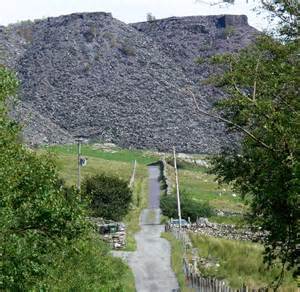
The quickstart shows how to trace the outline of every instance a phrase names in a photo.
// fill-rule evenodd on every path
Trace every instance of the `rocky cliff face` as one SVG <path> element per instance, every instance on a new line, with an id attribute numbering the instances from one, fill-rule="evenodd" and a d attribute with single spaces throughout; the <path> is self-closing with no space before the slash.
<path id="1" fill-rule="evenodd" d="M 207 117 L 199 115 L 195 110 L 192 97 L 183 90 L 188 86 L 195 94 L 200 106 L 209 110 L 213 103 L 224 95 L 213 86 L 201 85 L 200 81 L 211 75 L 216 70 L 204 60 L 213 55 L 219 53 L 236 51 L 250 43 L 258 32 L 249 26 L 245 16 L 219 16 L 171 18 L 128 25 L 117 20 L 107 13 L 80 13 L 0 28 L 0 45 L 4 63 L 17 71 L 22 83 L 20 94 L 21 102 L 14 111 L 13 115 L 25 124 L 24 133 L 25 139 L 30 143 L 59 143 L 70 142 L 74 136 L 79 135 L 89 138 L 94 138 L 128 147 L 168 150 L 174 145 L 181 151 L 211 153 L 219 150 L 221 145 L 231 143 L 232 138 L 224 133 L 223 125 Z M 195 64 L 196 57 L 202 57 L 202 64 Z"/>

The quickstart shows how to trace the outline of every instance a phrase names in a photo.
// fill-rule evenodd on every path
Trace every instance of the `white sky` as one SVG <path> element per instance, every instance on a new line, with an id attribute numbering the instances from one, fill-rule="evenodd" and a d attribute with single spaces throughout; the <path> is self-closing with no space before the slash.
<path id="1" fill-rule="evenodd" d="M 146 21 L 146 14 L 150 12 L 157 18 L 164 18 L 172 16 L 204 15 L 219 14 L 246 14 L 251 25 L 261 30 L 269 28 L 269 22 L 265 14 L 259 15 L 251 10 L 257 5 L 254 3 L 259 3 L 259 0 L 248 0 L 248 5 L 245 0 L 236 0 L 234 5 L 224 4 L 210 5 L 209 3 L 214 3 L 220 0 L 127 0 L 0 0 L 0 25 L 6 25 L 10 23 L 14 23 L 18 21 L 31 19 L 32 20 L 52 16 L 57 16 L 77 12 L 94 12 L 98 11 L 111 12 L 114 17 L 126 23 L 142 21 Z"/>

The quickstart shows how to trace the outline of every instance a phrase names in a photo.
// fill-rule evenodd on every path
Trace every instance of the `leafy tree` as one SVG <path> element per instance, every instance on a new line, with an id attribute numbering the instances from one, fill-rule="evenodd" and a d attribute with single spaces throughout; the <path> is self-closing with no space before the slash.
<path id="1" fill-rule="evenodd" d="M 48 155 L 39 155 L 19 143 L 19 126 L 8 118 L 7 109 L 7 97 L 16 94 L 18 86 L 18 82 L 14 74 L 0 66 L 0 213 L 0 264 L 1 268 L 0 279 L 0 291 L 48 291 L 49 289 L 57 291 L 123 291 L 128 273 L 128 267 L 119 260 L 109 255 L 109 250 L 86 222 L 87 205 L 75 189 L 66 187 L 61 179 L 57 177 L 55 166 Z"/>
<path id="2" fill-rule="evenodd" d="M 215 79 L 216 84 L 224 88 L 230 98 L 224 100 L 218 103 L 217 107 L 221 113 L 219 118 L 227 124 L 229 131 L 236 132 L 241 136 L 241 145 L 224 150 L 221 154 L 214 157 L 212 161 L 212 172 L 216 173 L 220 182 L 231 183 L 236 190 L 243 196 L 249 198 L 251 207 L 250 222 L 266 230 L 268 234 L 264 242 L 265 248 L 265 258 L 270 264 L 277 258 L 281 259 L 283 267 L 296 268 L 295 274 L 299 274 L 299 250 L 297 245 L 300 241 L 299 207 L 300 181 L 300 108 L 299 90 L 300 86 L 299 40 L 293 36 L 283 44 L 266 35 L 258 38 L 255 44 L 243 50 L 238 54 L 215 56 L 214 61 L 222 65 L 225 73 Z"/>
<path id="3" fill-rule="evenodd" d="M 52 256 L 61 250 L 71 241 L 79 237 L 86 230 L 86 224 L 84 218 L 85 210 L 78 194 L 74 191 L 71 198 L 65 196 L 56 174 L 55 167 L 48 156 L 39 156 L 34 152 L 29 151 L 19 143 L 19 126 L 8 118 L 7 111 L 7 97 L 16 93 L 18 83 L 14 75 L 6 69 L 1 66 L 0 71 L 0 199 L 0 232 L 1 266 L 0 285 L 1 289 L 26 290 L 47 274 L 47 268 L 52 262 Z"/>
<path id="4" fill-rule="evenodd" d="M 84 194 L 88 197 L 91 202 L 91 207 L 93 215 L 105 218 L 105 219 L 118 220 L 122 219 L 128 212 L 132 198 L 132 192 L 129 188 L 127 182 L 122 180 L 117 177 L 112 177 L 101 174 L 90 177 L 88 177 L 84 180 L 82 189 Z"/>
<path id="5" fill-rule="evenodd" d="M 272 18 L 278 19 L 279 25 L 279 29 L 278 33 L 283 36 L 289 39 L 291 38 L 295 38 L 299 37 L 299 32 L 300 24 L 299 20 L 300 6 L 300 2 L 297 0 L 261 0 L 262 7 L 270 12 Z"/>

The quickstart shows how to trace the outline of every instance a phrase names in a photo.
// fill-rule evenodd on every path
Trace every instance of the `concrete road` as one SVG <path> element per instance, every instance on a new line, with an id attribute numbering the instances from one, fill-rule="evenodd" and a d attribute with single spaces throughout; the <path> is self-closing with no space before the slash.
<path id="1" fill-rule="evenodd" d="M 160 224 L 160 211 L 159 207 L 160 185 L 158 180 L 159 176 L 159 168 L 156 166 L 149 166 L 149 204 L 148 209 L 143 209 L 140 220 L 141 231 L 135 235 L 137 246 L 137 250 L 134 252 L 114 252 L 114 255 L 123 257 L 126 260 L 133 271 L 135 276 L 135 284 L 138 292 L 160 292 L 178 291 L 178 283 L 175 275 L 171 268 L 171 264 L 170 262 L 171 256 L 170 245 L 168 241 L 160 237 L 160 233 L 164 231 L 164 226 Z"/>

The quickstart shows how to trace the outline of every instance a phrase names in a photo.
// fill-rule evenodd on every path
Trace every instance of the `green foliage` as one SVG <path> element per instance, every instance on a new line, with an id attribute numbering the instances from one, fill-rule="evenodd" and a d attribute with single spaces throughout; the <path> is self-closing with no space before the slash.
<path id="1" fill-rule="evenodd" d="M 199 65 L 204 64 L 206 61 L 207 60 L 203 57 L 197 57 L 195 60 L 195 62 Z"/>
<path id="2" fill-rule="evenodd" d="M 271 17 L 279 20 L 279 34 L 284 37 L 288 39 L 293 38 L 299 38 L 299 31 L 300 25 L 299 18 L 300 6 L 300 2 L 296 0 L 291 0 L 293 1 L 287 0 L 261 0 L 262 7 L 267 10 L 271 13 Z"/>
<path id="3" fill-rule="evenodd" d="M 206 202 L 198 202 L 189 197 L 189 195 L 183 191 L 181 194 L 181 208 L 182 218 L 187 219 L 190 217 L 191 221 L 196 221 L 197 217 L 209 217 L 214 215 L 214 211 L 212 207 Z M 177 209 L 177 200 L 175 195 L 162 195 L 160 202 L 160 207 L 162 211 L 163 215 L 167 216 L 170 218 L 178 218 Z"/>
<path id="4" fill-rule="evenodd" d="M 0 149 L 1 153 L 0 160 L 0 214 L 1 220 L 0 225 L 1 235 L 0 239 L 1 257 L 1 264 L 0 287 L 8 289 L 27 289 L 40 280 L 47 274 L 47 267 L 53 264 L 52 256 L 60 252 L 69 242 L 79 237 L 85 232 L 87 225 L 84 219 L 85 213 L 83 204 L 78 194 L 62 188 L 61 183 L 56 174 L 55 167 L 47 155 L 39 156 L 33 152 L 30 152 L 18 143 L 19 127 L 7 117 L 5 99 L 9 95 L 15 94 L 18 83 L 12 73 L 0 67 L 0 99 L 1 103 L 0 120 Z"/>
<path id="5" fill-rule="evenodd" d="M 300 242 L 299 207 L 300 179 L 300 108 L 299 89 L 300 85 L 299 40 L 294 40 L 283 44 L 265 36 L 261 36 L 254 45 L 241 51 L 240 54 L 228 55 L 217 58 L 227 70 L 223 76 L 219 76 L 218 84 L 226 90 L 231 98 L 222 101 L 217 105 L 223 117 L 228 121 L 228 129 L 241 134 L 241 145 L 233 149 L 226 149 L 212 160 L 213 167 L 212 171 L 217 175 L 220 182 L 231 183 L 238 193 L 249 198 L 251 209 L 250 222 L 268 231 L 268 235 L 264 243 L 266 259 L 271 264 L 278 256 L 282 261 L 282 263 L 291 266 L 299 266 L 299 260 L 296 244 Z"/>
<path id="6" fill-rule="evenodd" d="M 83 290 L 96 291 L 133 291 L 132 287 L 123 286 L 125 282 L 134 280 L 127 267 L 119 260 L 108 255 L 108 250 L 100 240 L 96 238 L 89 224 L 86 220 L 87 206 L 80 195 L 75 189 L 64 186 L 63 182 L 57 175 L 55 166 L 50 156 L 46 154 L 40 155 L 19 144 L 19 126 L 8 118 L 6 104 L 7 97 L 16 94 L 18 83 L 14 75 L 5 68 L 0 67 L 0 215 L 0 264 L 1 268 L 0 279 L 0 291 L 46 291 L 50 290 L 65 291 L 79 291 Z"/>
<path id="7" fill-rule="evenodd" d="M 117 177 L 102 175 L 104 174 L 101 174 L 90 177 L 88 177 L 84 180 L 82 188 L 84 194 L 90 199 L 91 203 L 91 208 L 94 216 L 102 217 L 106 219 L 116 220 L 120 220 L 128 213 L 130 205 L 132 198 L 132 192 L 129 188 L 127 182 Z"/>
<path id="8" fill-rule="evenodd" d="M 133 283 L 134 281 L 131 272 L 127 266 L 123 264 L 120 259 L 114 258 L 110 255 L 108 247 L 97 237 L 93 234 L 89 234 L 76 242 L 62 254 L 55 257 L 55 266 L 51 269 L 48 277 L 37 288 L 51 287 L 51 291 L 132 291 L 123 285 L 126 281 L 126 277 L 130 276 Z"/>

